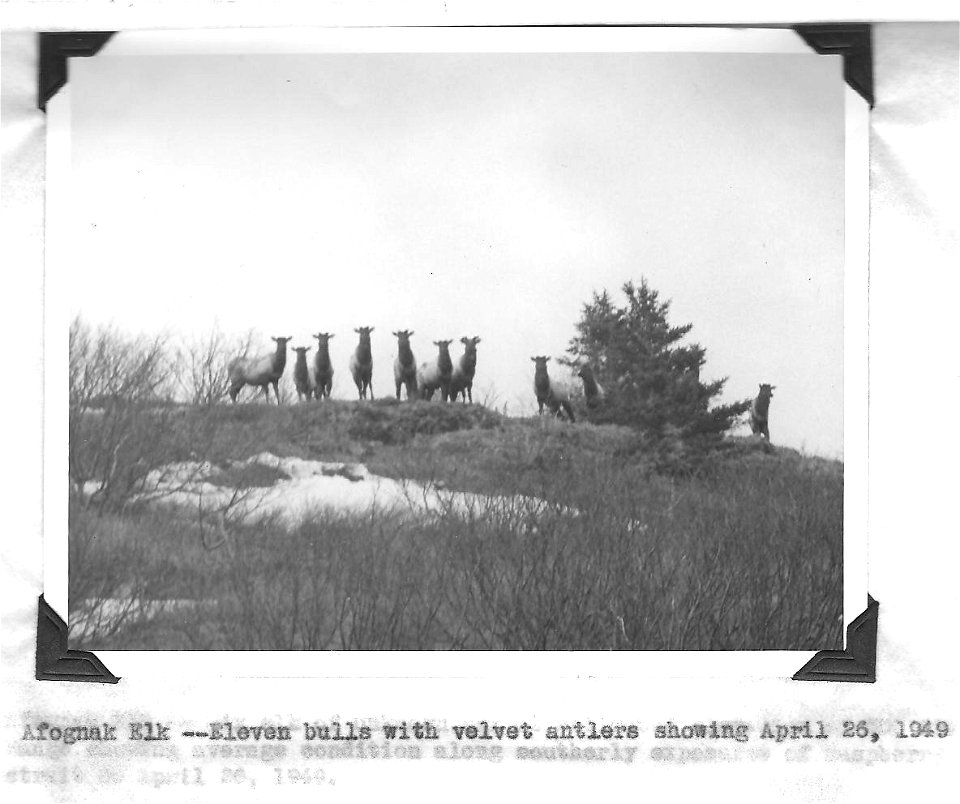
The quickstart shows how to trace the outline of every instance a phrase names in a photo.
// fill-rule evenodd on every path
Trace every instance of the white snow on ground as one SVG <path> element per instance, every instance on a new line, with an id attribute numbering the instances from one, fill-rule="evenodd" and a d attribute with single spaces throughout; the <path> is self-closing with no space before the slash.
<path id="1" fill-rule="evenodd" d="M 289 457 L 281 458 L 264 451 L 244 461 L 233 462 L 232 469 L 254 464 L 276 470 L 286 476 L 268 487 L 247 487 L 238 492 L 235 487 L 217 484 L 218 468 L 208 462 L 184 462 L 168 465 L 149 474 L 143 487 L 149 490 L 140 497 L 161 504 L 173 504 L 213 512 L 229 508 L 231 517 L 252 521 L 270 516 L 289 527 L 297 525 L 313 513 L 325 511 L 341 514 L 369 515 L 373 512 L 423 519 L 452 515 L 466 519 L 481 517 L 488 521 L 500 518 L 527 519 L 548 512 L 577 516 L 579 511 L 551 504 L 542 499 L 520 495 L 496 496 L 448 490 L 436 485 L 383 477 L 373 474 L 362 464 L 315 461 Z M 87 483 L 84 491 L 92 496 L 97 490 L 97 483 Z"/>

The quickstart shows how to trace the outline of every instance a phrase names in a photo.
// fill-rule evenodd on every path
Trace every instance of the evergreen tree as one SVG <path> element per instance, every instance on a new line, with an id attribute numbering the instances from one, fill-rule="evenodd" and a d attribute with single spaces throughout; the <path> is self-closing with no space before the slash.
<path id="1" fill-rule="evenodd" d="M 623 287 L 627 304 L 617 306 L 607 291 L 593 294 L 592 301 L 584 305 L 581 318 L 562 362 L 574 368 L 589 363 L 607 394 L 605 405 L 592 416 L 594 420 L 628 425 L 654 437 L 677 436 L 690 445 L 718 440 L 749 407 L 749 400 L 710 408 L 710 403 L 723 389 L 725 378 L 705 384 L 700 382 L 700 369 L 705 361 L 705 349 L 698 344 L 680 345 L 680 341 L 691 332 L 693 324 L 670 326 L 668 319 L 670 301 L 660 301 L 658 293 L 642 278 L 640 286 L 628 281 Z"/>

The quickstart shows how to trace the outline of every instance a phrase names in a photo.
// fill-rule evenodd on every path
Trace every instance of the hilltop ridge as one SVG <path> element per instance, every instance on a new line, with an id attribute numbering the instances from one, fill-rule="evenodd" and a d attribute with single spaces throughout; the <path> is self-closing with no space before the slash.
<path id="1" fill-rule="evenodd" d="M 218 463 L 241 460 L 264 451 L 285 457 L 332 461 L 360 461 L 382 476 L 440 483 L 459 490 L 492 493 L 511 491 L 540 494 L 547 478 L 568 475 L 572 484 L 577 474 L 603 467 L 625 471 L 631 477 L 758 469 L 770 471 L 812 471 L 842 476 L 842 462 L 805 455 L 791 448 L 774 446 L 754 437 L 726 437 L 710 454 L 701 454 L 678 437 L 653 439 L 625 426 L 581 421 L 573 424 L 545 416 L 512 417 L 482 406 L 401 401 L 390 398 L 371 402 L 339 401 L 280 406 L 260 404 L 200 406 L 180 405 L 153 409 L 150 415 L 159 422 L 159 439 L 169 441 L 168 460 L 185 460 L 199 457 Z"/>

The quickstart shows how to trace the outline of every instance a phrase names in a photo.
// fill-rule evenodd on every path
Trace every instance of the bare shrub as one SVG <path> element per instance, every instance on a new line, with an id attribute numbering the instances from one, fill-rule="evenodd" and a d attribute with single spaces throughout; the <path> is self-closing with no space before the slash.
<path id="1" fill-rule="evenodd" d="M 164 336 L 127 338 L 111 327 L 101 327 L 94 330 L 78 316 L 71 323 L 69 331 L 69 378 L 70 408 L 84 411 L 121 402 L 161 402 L 169 398 L 172 367 L 166 353 L 166 342 Z"/>
<path id="2" fill-rule="evenodd" d="M 253 344 L 253 332 L 249 331 L 243 336 L 232 340 L 216 327 L 206 335 L 184 344 L 177 350 L 176 363 L 176 380 L 182 394 L 189 403 L 196 405 L 214 405 L 226 397 L 230 384 L 228 366 L 235 357 L 247 357 Z"/>
<path id="3" fill-rule="evenodd" d="M 69 350 L 69 461 L 71 488 L 82 495 L 87 481 L 95 482 L 97 487 L 90 499 L 107 506 L 120 505 L 139 489 L 150 471 L 166 461 L 167 457 L 159 447 L 173 434 L 176 411 L 172 402 L 174 373 L 164 337 L 125 337 L 112 328 L 102 327 L 94 330 L 78 317 L 71 323 Z"/>

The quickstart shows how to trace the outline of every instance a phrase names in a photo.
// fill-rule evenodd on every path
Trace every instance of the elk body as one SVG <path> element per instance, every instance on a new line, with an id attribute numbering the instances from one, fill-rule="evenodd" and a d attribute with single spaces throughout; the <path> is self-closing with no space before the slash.
<path id="1" fill-rule="evenodd" d="M 240 391 L 245 385 L 260 386 L 269 402 L 269 385 L 273 386 L 278 405 L 280 404 L 278 384 L 285 368 L 287 343 L 293 338 L 290 337 L 271 337 L 276 344 L 274 353 L 260 356 L 255 358 L 238 357 L 228 364 L 229 394 L 234 404 Z"/>
<path id="2" fill-rule="evenodd" d="M 769 423 L 769 405 L 773 395 L 772 392 L 776 387 L 769 384 L 760 384 L 758 396 L 754 400 L 751 406 L 750 413 L 750 424 L 753 435 L 758 435 L 770 442 Z"/>
<path id="3" fill-rule="evenodd" d="M 417 368 L 415 358 L 410 345 L 410 337 L 414 334 L 413 331 L 401 330 L 392 333 L 398 339 L 398 354 L 394 362 L 394 375 L 397 401 L 401 399 L 401 388 L 405 386 L 408 401 L 415 399 L 417 394 Z"/>
<path id="4" fill-rule="evenodd" d="M 568 391 L 552 381 L 548 374 L 547 365 L 551 358 L 546 356 L 537 356 L 530 358 L 535 364 L 534 389 L 538 404 L 539 411 L 541 415 L 546 405 L 556 417 L 561 417 L 564 413 L 572 423 L 576 420 Z"/>
<path id="5" fill-rule="evenodd" d="M 318 341 L 317 353 L 314 358 L 314 371 L 315 393 L 317 399 L 330 398 L 334 371 L 329 352 L 329 339 L 335 336 L 331 333 L 317 333 L 312 336 Z"/>
<path id="6" fill-rule="evenodd" d="M 296 354 L 296 360 L 294 368 L 294 382 L 298 398 L 301 403 L 304 399 L 310 400 L 313 395 L 313 388 L 306 356 L 311 347 L 292 347 Z"/>
<path id="7" fill-rule="evenodd" d="M 351 356 L 349 365 L 351 374 L 358 391 L 359 399 L 365 400 L 368 390 L 372 401 L 375 397 L 372 388 L 372 369 L 373 363 L 372 359 L 370 334 L 375 327 L 360 327 L 353 330 L 359 334 L 359 342 L 354 352 Z"/>
<path id="8" fill-rule="evenodd" d="M 472 405 L 472 387 L 476 369 L 477 357 L 476 346 L 482 339 L 478 336 L 470 338 L 464 336 L 460 339 L 464 347 L 464 352 L 453 369 L 450 386 L 450 393 L 451 401 L 455 401 L 461 393 L 464 404 L 469 400 Z"/>
<path id="9" fill-rule="evenodd" d="M 602 387 L 597 381 L 591 365 L 585 364 L 578 370 L 578 375 L 582 380 L 586 404 L 589 409 L 594 409 L 602 405 L 605 398 L 605 393 Z"/>
<path id="10" fill-rule="evenodd" d="M 432 342 L 438 347 L 438 355 L 433 361 L 422 363 L 417 374 L 417 381 L 422 399 L 431 400 L 436 390 L 440 389 L 442 401 L 447 402 L 450 397 L 450 385 L 453 372 L 453 364 L 449 352 L 449 346 L 452 340 L 441 340 Z"/>

